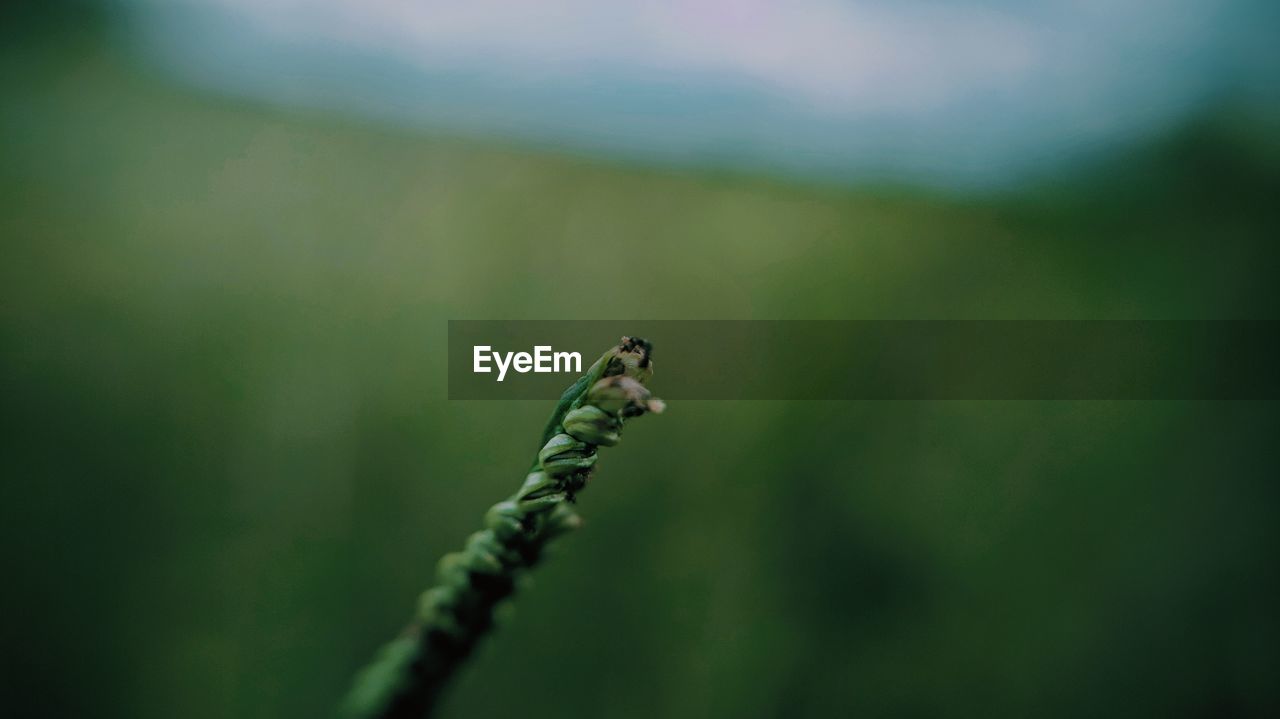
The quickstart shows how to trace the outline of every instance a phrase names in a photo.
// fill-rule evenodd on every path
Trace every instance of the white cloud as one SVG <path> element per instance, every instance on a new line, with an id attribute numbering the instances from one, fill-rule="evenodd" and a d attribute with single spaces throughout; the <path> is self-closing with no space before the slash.
<path id="1" fill-rule="evenodd" d="M 951 5 L 909 3 L 877 4 L 806 0 L 787 2 L 718 1 L 609 3 L 593 0 L 525 2 L 410 0 L 209 0 L 229 8 L 260 30 L 285 38 L 335 42 L 345 46 L 394 54 L 400 60 L 428 69 L 500 68 L 508 77 L 545 80 L 569 79 L 609 67 L 670 77 L 709 74 L 757 86 L 774 95 L 827 112 L 900 111 L 936 107 L 966 93 L 1016 84 L 1030 74 L 1038 60 L 1036 35 L 1029 25 L 992 10 Z"/>
<path id="2" fill-rule="evenodd" d="M 999 183 L 1034 165 L 1146 136 L 1178 121 L 1205 99 L 1239 87 L 1274 88 L 1273 27 L 1257 0 L 955 0 L 944 3 L 928 0 L 707 0 L 623 2 L 604 0 L 133 0 L 146 6 L 144 34 L 174 72 L 205 85 L 278 103 L 318 106 L 472 134 L 513 136 L 594 152 L 619 152 L 649 162 L 724 162 L 806 173 L 849 175 L 881 173 L 939 182 Z"/>

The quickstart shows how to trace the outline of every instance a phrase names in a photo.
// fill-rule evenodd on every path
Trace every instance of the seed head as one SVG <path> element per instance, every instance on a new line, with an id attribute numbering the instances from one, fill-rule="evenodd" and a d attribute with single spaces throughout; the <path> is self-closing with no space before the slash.
<path id="1" fill-rule="evenodd" d="M 563 427 L 566 433 L 581 441 L 596 445 L 613 446 L 618 443 L 620 422 L 616 417 L 593 405 L 587 404 L 568 412 L 563 421 Z"/>
<path id="2" fill-rule="evenodd" d="M 590 468 L 596 461 L 595 451 L 586 443 L 578 440 L 567 434 L 561 433 L 551 438 L 539 453 L 539 461 L 544 472 L 551 477 L 556 478 L 571 475 Z"/>
<path id="3" fill-rule="evenodd" d="M 642 383 L 648 382 L 653 373 L 653 363 L 651 358 L 652 344 L 646 340 L 639 338 L 623 336 L 617 348 L 616 353 L 608 374 L 621 374 L 635 379 Z"/>
<path id="4" fill-rule="evenodd" d="M 639 381 L 627 375 L 618 375 L 601 379 L 589 390 L 586 400 L 589 404 L 597 406 L 606 413 L 628 417 L 637 416 L 646 412 L 660 413 L 666 406 L 661 400 L 652 398 L 650 391 Z"/>

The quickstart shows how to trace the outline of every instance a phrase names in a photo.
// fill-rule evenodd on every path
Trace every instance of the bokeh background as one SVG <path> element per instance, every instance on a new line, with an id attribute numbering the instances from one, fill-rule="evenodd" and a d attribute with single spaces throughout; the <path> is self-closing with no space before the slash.
<path id="1" fill-rule="evenodd" d="M 458 547 L 488 506 L 518 485 L 549 406 L 544 402 L 447 402 L 443 346 L 448 318 L 859 319 L 1276 319 L 1280 172 L 1272 4 L 1172 2 L 1008 4 L 660 4 L 660 18 L 563 2 L 540 12 L 485 3 L 468 12 L 407 3 L 197 3 L 8 3 L 0 28 L 0 400 L 3 406 L 4 700 L 10 717 L 325 717 L 377 646 L 399 631 L 440 554 Z M 790 402 L 675 402 L 665 416 L 637 421 L 580 502 L 588 526 L 561 544 L 441 707 L 445 717 L 1274 716 L 1280 707 L 1276 412 L 1274 402 Z"/>

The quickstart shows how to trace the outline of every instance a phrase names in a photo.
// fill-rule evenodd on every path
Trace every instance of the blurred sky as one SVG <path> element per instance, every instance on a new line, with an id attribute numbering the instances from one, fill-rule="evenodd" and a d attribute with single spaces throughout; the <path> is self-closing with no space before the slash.
<path id="1" fill-rule="evenodd" d="M 943 184 L 998 185 L 1167 130 L 1216 102 L 1275 104 L 1277 5 L 1256 0 L 1054 0 L 1030 3 L 1005 0 L 835 2 L 831 0 L 636 2 L 550 0 L 540 3 L 414 0 L 134 0 L 140 38 L 173 72 L 202 85 L 290 105 L 314 106 L 472 135 L 506 137 L 660 163 L 741 167 L 829 177 L 890 179 Z"/>

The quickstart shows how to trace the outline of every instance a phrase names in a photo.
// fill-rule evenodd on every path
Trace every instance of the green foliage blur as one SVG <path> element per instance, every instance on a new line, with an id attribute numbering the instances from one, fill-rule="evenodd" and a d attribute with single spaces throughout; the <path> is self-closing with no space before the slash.
<path id="1" fill-rule="evenodd" d="M 464 142 L 211 97 L 173 84 L 111 40 L 106 28 L 47 22 L 24 34 L 9 31 L 0 62 L 0 382 L 5 562 L 4 691 L 8 717 L 325 717 L 376 647 L 399 631 L 442 553 L 458 548 L 486 508 L 519 485 L 551 403 L 447 402 L 443 344 L 449 318 L 1169 318 L 1275 318 L 1280 160 L 1274 127 L 1225 108 L 1117 159 L 1099 160 L 1013 195 L 969 197 L 899 188 L 803 186 L 744 176 L 634 168 L 475 141 Z M 974 402 L 683 402 L 634 424 L 581 498 L 586 527 L 559 545 L 441 707 L 443 717 L 1262 716 L 1280 709 L 1276 409 L 1273 402 Z"/>

